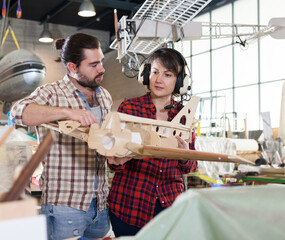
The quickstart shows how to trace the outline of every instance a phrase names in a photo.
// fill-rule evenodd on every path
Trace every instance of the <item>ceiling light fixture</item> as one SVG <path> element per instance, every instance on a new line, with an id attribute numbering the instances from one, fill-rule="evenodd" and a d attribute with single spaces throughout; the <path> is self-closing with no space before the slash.
<path id="1" fill-rule="evenodd" d="M 53 39 L 52 35 L 49 30 L 48 28 L 48 24 L 46 21 L 44 24 L 44 28 L 41 34 L 40 35 L 39 39 L 38 39 L 40 42 L 47 43 L 53 42 L 54 39 Z"/>
<path id="2" fill-rule="evenodd" d="M 94 6 L 92 2 L 90 1 L 92 0 L 83 0 L 83 1 L 80 6 L 78 13 L 79 16 L 84 17 L 92 17 L 96 15 L 95 7 Z"/>

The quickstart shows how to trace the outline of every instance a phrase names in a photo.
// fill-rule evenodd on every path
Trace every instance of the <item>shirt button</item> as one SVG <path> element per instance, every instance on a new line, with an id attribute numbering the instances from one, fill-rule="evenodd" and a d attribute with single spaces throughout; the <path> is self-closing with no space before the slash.
<path id="1" fill-rule="evenodd" d="M 161 202 L 164 203 L 164 201 Z"/>
<path id="2" fill-rule="evenodd" d="M 162 172 L 162 170 L 159 171 Z"/>
<path id="3" fill-rule="evenodd" d="M 158 185 L 156 185 L 156 188 L 158 188 Z"/>

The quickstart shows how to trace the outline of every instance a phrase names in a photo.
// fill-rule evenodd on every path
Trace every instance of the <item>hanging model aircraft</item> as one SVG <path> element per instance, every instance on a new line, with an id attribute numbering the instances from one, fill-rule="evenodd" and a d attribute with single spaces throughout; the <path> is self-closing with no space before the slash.
<path id="1" fill-rule="evenodd" d="M 42 84 L 45 76 L 46 70 L 45 72 L 46 67 L 42 59 L 34 53 L 30 51 L 22 49 L 18 49 L 11 52 L 4 56 L 0 62 L 0 101 L 4 102 L 3 111 L 6 114 L 10 110 L 11 103 L 24 97 L 30 94 L 37 87 Z"/>
<path id="2" fill-rule="evenodd" d="M 143 55 L 148 55 L 160 47 L 166 42 L 172 41 L 178 33 L 178 28 L 182 27 L 191 20 L 205 7 L 213 0 L 182 0 L 178 2 L 169 0 L 165 1 L 159 0 L 146 0 L 131 20 L 127 19 L 127 16 L 123 16 L 118 23 L 116 11 L 115 9 L 115 31 L 116 39 L 111 43 L 110 48 L 112 49 L 116 49 L 118 53 L 117 59 L 123 64 L 122 71 L 128 77 L 137 77 L 140 68 L 140 64 L 144 61 Z"/>
<path id="3" fill-rule="evenodd" d="M 211 0 L 182 0 L 178 1 L 146 0 L 140 8 L 135 14 L 132 19 L 128 19 L 124 15 L 118 23 L 115 11 L 115 31 L 116 39 L 111 43 L 110 48 L 117 50 L 118 54 L 117 59 L 123 64 L 122 71 L 128 77 L 137 77 L 140 66 L 144 59 L 141 55 L 148 55 L 166 43 L 171 42 L 175 42 L 179 40 L 193 40 L 213 38 L 212 39 L 231 37 L 236 37 L 241 45 L 245 46 L 249 40 L 259 38 L 268 35 L 278 39 L 285 39 L 285 18 L 274 18 L 270 20 L 268 25 L 253 25 L 239 24 L 217 23 L 204 23 L 191 21 L 197 14 L 211 2 Z M 244 36 L 244 40 L 240 39 Z"/>

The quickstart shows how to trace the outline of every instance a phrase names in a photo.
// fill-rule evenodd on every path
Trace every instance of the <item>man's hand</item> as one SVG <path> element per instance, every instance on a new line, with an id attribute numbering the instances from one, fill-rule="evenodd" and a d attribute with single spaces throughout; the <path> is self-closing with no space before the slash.
<path id="1" fill-rule="evenodd" d="M 97 118 L 93 115 L 91 111 L 87 110 L 77 109 L 70 109 L 68 116 L 70 120 L 79 121 L 83 127 L 88 127 L 92 125 L 93 123 L 97 123 Z"/>
<path id="2" fill-rule="evenodd" d="M 23 122 L 25 125 L 32 126 L 37 126 L 41 124 L 55 121 L 60 120 L 72 120 L 80 122 L 80 124 L 84 127 L 88 127 L 97 122 L 97 118 L 93 115 L 91 111 L 87 110 L 79 109 L 74 109 L 63 107 L 54 107 L 41 105 L 33 103 L 31 103 L 24 109 L 23 114 Z"/>
<path id="3" fill-rule="evenodd" d="M 123 158 L 115 157 L 106 157 L 109 164 L 116 165 L 122 165 L 126 163 L 127 162 L 133 158 L 129 157 L 121 157 Z"/>

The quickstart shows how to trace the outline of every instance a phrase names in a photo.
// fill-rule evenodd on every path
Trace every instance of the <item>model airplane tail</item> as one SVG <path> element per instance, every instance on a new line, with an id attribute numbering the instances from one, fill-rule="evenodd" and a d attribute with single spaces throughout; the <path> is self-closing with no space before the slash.
<path id="1" fill-rule="evenodd" d="M 195 113 L 199 102 L 200 101 L 200 97 L 194 96 L 192 96 L 191 99 L 183 108 L 174 118 L 171 122 L 177 124 L 179 124 L 181 120 L 182 119 L 184 115 L 186 117 L 186 121 L 185 125 L 191 128 L 194 118 Z"/>

